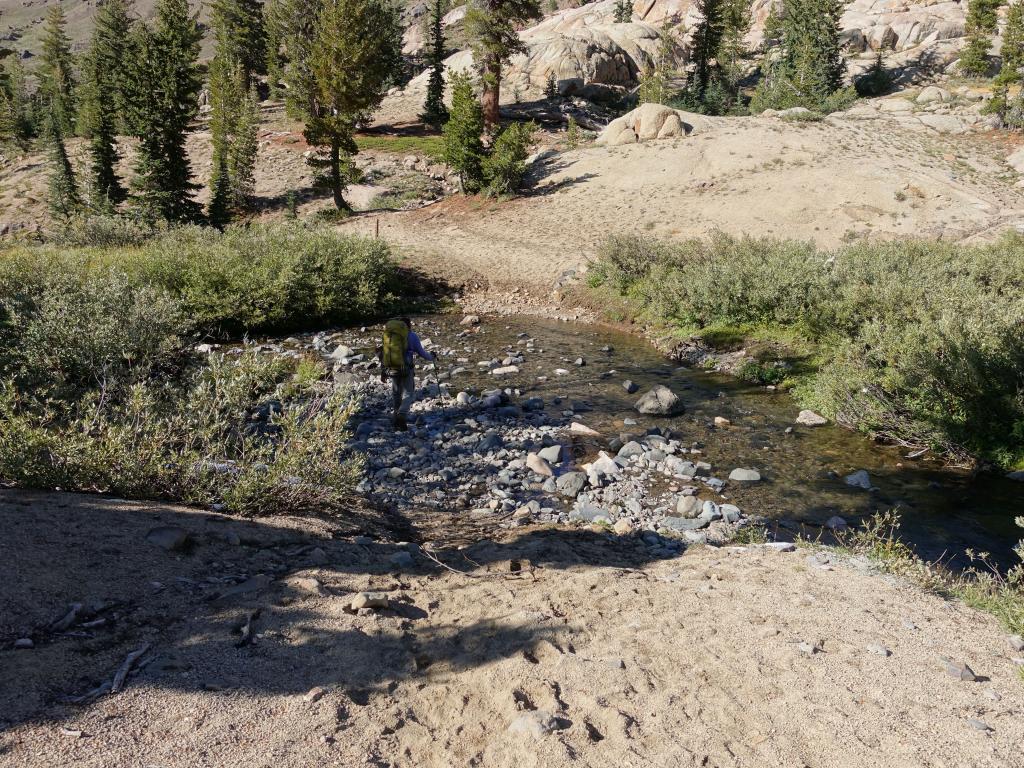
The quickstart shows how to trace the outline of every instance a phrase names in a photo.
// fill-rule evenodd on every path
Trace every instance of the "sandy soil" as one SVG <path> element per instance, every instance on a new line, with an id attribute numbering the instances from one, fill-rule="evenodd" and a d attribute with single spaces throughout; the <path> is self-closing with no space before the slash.
<path id="1" fill-rule="evenodd" d="M 904 129 L 891 120 L 832 119 L 821 123 L 797 124 L 769 118 L 728 118 L 706 133 L 681 139 L 610 148 L 590 146 L 556 155 L 539 170 L 531 194 L 506 202 L 452 199 L 414 211 L 358 217 L 343 225 L 347 231 L 370 232 L 379 218 L 381 236 L 401 246 L 416 261 L 441 272 L 461 273 L 466 281 L 508 286 L 527 284 L 547 292 L 562 270 L 586 263 L 609 233 L 634 232 L 678 238 L 701 236 L 717 228 L 731 233 L 809 239 L 829 248 L 855 239 L 910 235 L 960 240 L 989 238 L 1009 227 L 1024 226 L 1024 211 L 1015 173 L 1003 162 L 1010 149 L 995 139 L 978 135 L 954 136 Z"/>
<path id="2" fill-rule="evenodd" d="M 252 522 L 181 508 L 80 496 L 0 493 L 0 580 L 0 766 L 356 766 L 816 766 L 1022 766 L 1024 694 L 1005 636 L 991 618 L 846 561 L 827 571 L 810 563 L 806 549 L 786 554 L 757 548 L 691 549 L 677 559 L 649 561 L 642 544 L 584 530 L 521 530 L 509 539 L 435 550 L 459 575 L 418 554 L 402 569 L 390 563 L 402 545 L 353 541 L 331 521 L 280 519 Z M 59 703 L 110 680 L 129 652 L 150 644 L 121 692 L 82 706 Z M 191 534 L 189 549 L 171 553 L 146 542 L 149 529 L 178 525 Z M 392 607 L 359 615 L 345 611 L 353 593 L 368 589 L 386 591 Z M 74 601 L 86 608 L 63 634 L 45 628 Z M 971 665 L 981 681 L 964 682 L 946 673 L 941 656 Z M 233 630 L 256 610 L 254 643 L 241 646 Z M 32 650 L 12 650 L 14 639 L 28 635 L 36 642 Z"/>

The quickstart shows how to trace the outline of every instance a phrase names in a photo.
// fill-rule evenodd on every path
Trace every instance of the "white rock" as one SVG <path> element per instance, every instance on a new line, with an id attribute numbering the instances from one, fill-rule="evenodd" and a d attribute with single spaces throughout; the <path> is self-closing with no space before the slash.
<path id="1" fill-rule="evenodd" d="M 827 424 L 828 420 L 811 410 L 801 410 L 796 420 L 796 423 L 804 426 L 813 427 L 821 426 Z"/>

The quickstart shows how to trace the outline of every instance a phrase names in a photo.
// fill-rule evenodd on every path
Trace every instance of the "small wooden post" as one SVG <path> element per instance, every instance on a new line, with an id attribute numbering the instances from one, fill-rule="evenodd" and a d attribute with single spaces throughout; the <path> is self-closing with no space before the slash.
<path id="1" fill-rule="evenodd" d="M 375 218 L 375 239 L 379 239 L 379 218 Z"/>

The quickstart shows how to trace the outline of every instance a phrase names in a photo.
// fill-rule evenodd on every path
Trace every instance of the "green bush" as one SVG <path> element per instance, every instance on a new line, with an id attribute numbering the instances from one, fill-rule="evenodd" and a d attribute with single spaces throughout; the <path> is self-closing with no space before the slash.
<path id="1" fill-rule="evenodd" d="M 242 514 L 339 510 L 350 497 L 359 472 L 359 462 L 344 455 L 345 426 L 353 404 L 344 393 L 333 393 L 298 377 L 297 362 L 248 353 L 230 358 L 214 355 L 207 365 L 193 367 L 181 380 L 165 381 L 154 379 L 132 385 L 119 398 L 96 392 L 68 405 L 68 413 L 62 414 L 24 402 L 10 382 L 0 387 L 0 478 L 22 486 L 111 493 L 126 497 L 165 499 L 200 504 L 222 503 L 229 511 Z M 250 416 L 268 401 L 280 404 L 280 414 L 259 422 Z"/>
<path id="2" fill-rule="evenodd" d="M 641 237 L 618 237 L 607 242 L 591 275 L 591 284 L 607 286 L 634 304 L 649 320 L 691 334 L 713 325 L 759 327 L 807 340 L 816 350 L 817 370 L 798 381 L 797 397 L 836 420 L 899 443 L 931 448 L 963 461 L 974 455 L 1011 467 L 1024 459 L 1024 237 L 1012 233 L 992 245 L 962 246 L 917 240 L 854 244 L 826 254 L 808 243 L 714 235 L 708 239 L 669 244 Z"/>
<path id="3" fill-rule="evenodd" d="M 485 182 L 484 192 L 490 196 L 500 196 L 512 194 L 519 188 L 526 171 L 525 161 L 529 154 L 537 127 L 534 122 L 527 123 L 511 123 L 502 130 L 495 140 L 488 154 L 483 160 L 482 169 Z"/>
<path id="4" fill-rule="evenodd" d="M 268 332 L 358 322 L 387 312 L 400 288 L 397 270 L 387 245 L 381 240 L 339 235 L 328 229 L 289 224 L 229 228 L 222 233 L 207 227 L 177 227 L 136 247 L 110 248 L 93 247 L 61 248 L 53 246 L 23 247 L 0 255 L 0 313 L 19 292 L 18 283 L 43 283 L 55 274 L 65 275 L 67 280 L 87 282 L 92 274 L 104 285 L 123 283 L 167 293 L 180 303 L 181 311 L 194 329 L 204 333 Z"/>
<path id="5" fill-rule="evenodd" d="M 49 235 L 50 242 L 59 245 L 73 247 L 121 247 L 142 245 L 156 233 L 151 225 L 129 216 L 104 214 L 78 217 Z"/>

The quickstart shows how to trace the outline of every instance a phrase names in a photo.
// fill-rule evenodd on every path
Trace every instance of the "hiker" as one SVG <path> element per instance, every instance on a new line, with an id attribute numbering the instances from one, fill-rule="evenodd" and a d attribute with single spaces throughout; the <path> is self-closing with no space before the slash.
<path id="1" fill-rule="evenodd" d="M 411 330 L 411 321 L 407 316 L 388 321 L 385 325 L 382 346 L 379 350 L 378 355 L 381 365 L 381 382 L 391 379 L 394 408 L 393 424 L 396 430 L 404 431 L 407 427 L 407 417 L 415 396 L 415 373 L 414 354 L 427 361 L 435 361 L 435 356 L 424 349 L 417 334 Z"/>

